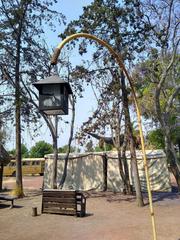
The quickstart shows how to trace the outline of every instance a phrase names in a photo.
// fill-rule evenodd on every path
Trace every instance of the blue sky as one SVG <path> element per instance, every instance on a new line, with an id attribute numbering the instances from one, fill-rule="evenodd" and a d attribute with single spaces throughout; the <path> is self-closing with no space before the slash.
<path id="1" fill-rule="evenodd" d="M 54 4 L 54 9 L 62 13 L 66 16 L 67 22 L 68 23 L 72 20 L 77 19 L 83 12 L 83 7 L 88 5 L 93 1 L 91 0 L 74 0 L 76 1 L 70 0 L 59 0 L 57 4 L 55 6 Z M 60 40 L 58 37 L 58 34 L 64 30 L 65 26 L 61 25 L 62 26 L 57 25 L 57 31 L 55 32 L 51 32 L 47 30 L 46 39 L 49 44 L 50 45 L 54 46 L 58 44 Z"/>

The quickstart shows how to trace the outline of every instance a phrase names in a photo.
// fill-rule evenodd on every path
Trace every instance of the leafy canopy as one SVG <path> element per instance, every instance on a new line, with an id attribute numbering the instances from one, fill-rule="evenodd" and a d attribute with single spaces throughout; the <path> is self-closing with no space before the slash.
<path id="1" fill-rule="evenodd" d="M 25 158 L 29 157 L 29 151 L 25 144 L 21 144 L 21 149 L 22 157 Z M 14 157 L 15 157 L 16 151 L 16 149 L 13 149 L 7 152 L 12 155 Z"/>
<path id="2" fill-rule="evenodd" d="M 53 153 L 53 149 L 52 145 L 44 141 L 40 141 L 36 143 L 35 146 L 33 146 L 30 150 L 30 157 L 35 158 L 40 158 L 44 157 L 44 155 L 48 154 Z"/>

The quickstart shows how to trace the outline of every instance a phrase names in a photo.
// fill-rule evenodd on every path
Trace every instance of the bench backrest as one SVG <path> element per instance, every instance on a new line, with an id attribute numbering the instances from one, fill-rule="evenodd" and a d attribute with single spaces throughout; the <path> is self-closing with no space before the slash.
<path id="1" fill-rule="evenodd" d="M 52 190 L 43 190 L 42 203 L 42 213 L 54 213 L 63 214 L 76 215 L 77 211 L 76 192 L 77 191 L 70 191 Z"/>

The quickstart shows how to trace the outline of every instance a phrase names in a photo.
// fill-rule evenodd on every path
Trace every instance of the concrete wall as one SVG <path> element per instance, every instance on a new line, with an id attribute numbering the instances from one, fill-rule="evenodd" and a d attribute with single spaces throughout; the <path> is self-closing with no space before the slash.
<path id="1" fill-rule="evenodd" d="M 67 177 L 65 182 L 64 189 L 71 189 L 88 190 L 92 189 L 101 190 L 103 189 L 103 168 L 102 153 L 89 153 L 88 157 L 83 154 L 71 154 L 68 165 Z M 171 191 L 170 180 L 165 154 L 160 149 L 155 151 L 147 151 L 147 156 L 150 176 L 151 186 L 153 191 Z M 117 191 L 121 191 L 123 187 L 122 181 L 120 177 L 119 172 L 117 156 L 116 152 L 107 152 L 108 158 L 107 178 L 108 190 Z M 44 188 L 52 188 L 52 171 L 53 155 L 46 155 L 45 167 L 44 180 Z M 146 182 L 143 164 L 143 162 L 140 151 L 137 151 L 137 160 L 142 190 L 146 192 Z M 58 158 L 58 166 L 57 179 L 60 181 L 62 174 L 64 163 L 64 154 L 59 154 Z M 131 172 L 131 166 L 130 153 L 126 152 L 130 174 Z M 133 186 L 133 177 L 131 173 L 131 182 Z"/>

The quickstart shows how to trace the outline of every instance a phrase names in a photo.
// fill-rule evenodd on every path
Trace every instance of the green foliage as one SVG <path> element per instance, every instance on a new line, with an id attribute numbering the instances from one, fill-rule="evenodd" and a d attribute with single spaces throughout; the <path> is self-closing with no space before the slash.
<path id="1" fill-rule="evenodd" d="M 14 158 L 15 158 L 16 152 L 16 150 L 14 149 L 10 150 L 7 152 Z"/>
<path id="2" fill-rule="evenodd" d="M 105 142 L 104 147 L 100 147 L 99 145 L 95 146 L 94 151 L 97 152 L 107 151 L 111 151 L 113 148 L 113 146 L 109 144 L 106 144 Z"/>
<path id="3" fill-rule="evenodd" d="M 162 149 L 164 149 L 165 146 L 163 134 L 161 129 L 155 129 L 157 130 L 153 130 L 149 132 L 147 136 L 148 144 L 149 144 L 151 148 Z"/>
<path id="4" fill-rule="evenodd" d="M 68 147 L 68 145 L 64 145 L 63 147 L 59 147 L 58 149 L 58 153 L 67 153 Z M 70 148 L 70 153 L 76 152 L 80 152 L 80 149 L 76 149 L 76 147 L 72 146 Z"/>
<path id="5" fill-rule="evenodd" d="M 41 158 L 45 156 L 43 155 L 49 154 L 53 152 L 53 148 L 51 144 L 47 143 L 44 141 L 40 141 L 36 143 L 35 146 L 33 146 L 30 150 L 30 157 L 35 158 Z"/>
<path id="6" fill-rule="evenodd" d="M 148 144 L 150 148 L 163 149 L 165 148 L 165 145 L 163 133 L 161 129 L 156 129 L 154 130 L 149 132 L 147 136 L 147 138 Z M 173 144 L 177 146 L 178 149 L 180 145 L 180 127 L 177 127 L 171 131 L 170 137 Z M 180 151 L 180 149 L 177 150 Z"/>
<path id="7" fill-rule="evenodd" d="M 174 144 L 180 146 L 180 126 L 176 127 L 176 128 L 172 130 L 171 134 L 171 138 Z"/>
<path id="8" fill-rule="evenodd" d="M 25 158 L 29 157 L 29 152 L 26 146 L 27 145 L 21 144 L 21 149 L 22 157 Z"/>
<path id="9" fill-rule="evenodd" d="M 133 78 L 136 83 L 136 89 L 138 93 L 139 97 L 139 102 L 141 107 L 141 111 L 144 116 L 153 120 L 154 121 L 158 121 L 158 116 L 159 112 L 157 112 L 156 105 L 155 94 L 157 91 L 159 82 L 161 81 L 163 74 L 163 69 L 166 63 L 166 62 L 170 61 L 170 57 L 171 56 L 167 55 L 162 59 L 160 52 L 158 56 L 156 50 L 156 59 L 154 59 L 154 53 L 155 49 L 151 49 L 153 53 L 150 53 L 149 58 L 144 61 L 140 62 L 135 68 L 133 72 Z M 174 73 L 178 72 L 180 67 L 178 54 L 175 58 L 173 71 L 169 71 L 166 76 L 166 80 L 160 90 L 158 99 L 161 111 L 164 112 L 169 104 L 169 100 L 172 96 L 176 90 L 180 83 L 179 77 Z M 176 105 L 179 101 L 179 95 L 178 93 L 174 100 L 173 105 L 170 109 L 171 114 L 169 116 L 169 123 L 172 124 L 172 119 L 179 115 Z"/>
<path id="10" fill-rule="evenodd" d="M 25 158 L 29 157 L 29 152 L 26 146 L 27 145 L 21 144 L 21 153 L 23 158 Z M 15 158 L 16 153 L 16 149 L 13 149 L 7 152 Z"/>

